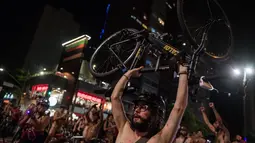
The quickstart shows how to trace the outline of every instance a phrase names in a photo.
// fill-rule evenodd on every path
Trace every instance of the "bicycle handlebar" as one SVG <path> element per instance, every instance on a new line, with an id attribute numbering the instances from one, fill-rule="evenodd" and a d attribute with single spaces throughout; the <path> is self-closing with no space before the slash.
<path id="1" fill-rule="evenodd" d="M 146 73 L 153 72 L 162 71 L 166 71 L 170 69 L 169 66 L 163 66 L 161 67 L 157 68 L 159 69 L 153 68 L 144 68 L 140 70 L 140 73 Z"/>

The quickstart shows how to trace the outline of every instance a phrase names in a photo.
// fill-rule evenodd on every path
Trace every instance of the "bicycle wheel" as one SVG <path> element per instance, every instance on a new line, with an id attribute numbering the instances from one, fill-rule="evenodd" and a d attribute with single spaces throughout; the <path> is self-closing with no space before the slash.
<path id="1" fill-rule="evenodd" d="M 128 63 L 135 54 L 140 44 L 141 43 L 136 41 L 134 42 L 133 40 L 117 45 L 111 47 L 111 48 L 114 52 L 116 55 L 113 54 L 109 49 L 109 47 L 115 43 L 120 42 L 127 39 L 132 38 L 132 36 L 138 36 L 133 34 L 139 31 L 132 29 L 128 28 L 119 31 L 115 33 L 108 38 L 100 44 L 100 45 L 93 54 L 90 60 L 89 65 L 90 72 L 96 77 L 102 77 L 110 75 L 116 72 L 120 69 L 121 65 L 121 64 L 118 59 L 119 58 L 125 65 Z M 116 58 L 117 54 L 118 58 Z M 132 35 L 131 37 L 129 36 Z"/>
<path id="2" fill-rule="evenodd" d="M 177 0 L 177 15 L 181 29 L 191 45 L 196 48 L 203 42 L 202 37 L 206 31 L 207 37 L 206 48 L 205 52 L 208 57 L 212 60 L 218 61 L 222 61 L 228 59 L 234 42 L 233 35 L 229 20 L 224 11 L 220 5 L 216 0 Z M 211 10 L 214 8 L 219 10 L 216 12 Z M 209 16 L 209 19 L 205 20 L 202 19 Z M 208 6 L 200 6 L 203 4 Z M 206 7 L 209 10 L 205 10 Z M 184 14 L 189 14 L 188 16 Z"/>

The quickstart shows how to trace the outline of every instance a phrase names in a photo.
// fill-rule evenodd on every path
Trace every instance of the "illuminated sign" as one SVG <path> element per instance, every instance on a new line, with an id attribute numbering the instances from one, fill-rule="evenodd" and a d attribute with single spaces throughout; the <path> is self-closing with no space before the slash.
<path id="1" fill-rule="evenodd" d="M 10 103 L 10 102 L 11 101 L 7 100 L 2 101 L 7 104 Z"/>
<path id="2" fill-rule="evenodd" d="M 88 93 L 82 91 L 78 91 L 77 94 L 77 96 L 84 99 L 93 101 L 94 102 L 102 103 L 102 104 L 106 101 L 102 98 L 98 97 L 94 95 L 92 95 Z"/>
<path id="3" fill-rule="evenodd" d="M 32 86 L 32 92 L 36 91 L 43 92 L 48 90 L 48 84 L 38 84 L 40 85 L 36 85 Z"/>

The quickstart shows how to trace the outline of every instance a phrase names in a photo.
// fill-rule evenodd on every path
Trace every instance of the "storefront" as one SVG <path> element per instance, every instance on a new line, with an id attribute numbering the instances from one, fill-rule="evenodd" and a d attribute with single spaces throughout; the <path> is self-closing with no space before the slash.
<path id="1" fill-rule="evenodd" d="M 32 87 L 31 94 L 29 96 L 30 100 L 34 103 L 36 102 L 37 97 L 42 96 L 40 97 L 45 97 L 47 93 L 49 96 L 49 98 L 50 106 L 53 107 L 57 105 L 60 105 L 62 102 L 63 96 L 66 91 L 67 90 L 64 90 L 60 88 L 52 87 L 51 90 L 47 90 L 49 89 L 49 84 L 39 84 L 37 85 L 33 85 Z"/>
<path id="2" fill-rule="evenodd" d="M 33 85 L 32 87 L 31 94 L 29 96 L 30 99 L 33 100 L 34 100 L 39 96 L 45 97 L 46 93 L 48 89 L 48 86 L 50 85 L 46 84 L 39 84 L 37 85 Z"/>
<path id="3" fill-rule="evenodd" d="M 76 106 L 88 108 L 95 104 L 99 104 L 97 105 L 103 104 L 105 103 L 105 99 L 103 97 L 97 96 L 97 95 L 86 92 L 80 90 L 77 92 L 77 96 L 76 101 L 74 97 L 73 102 Z"/>
<path id="4" fill-rule="evenodd" d="M 106 101 L 105 97 L 99 96 L 95 94 L 90 93 L 79 90 L 78 90 L 76 99 L 76 101 L 74 97 L 73 100 L 73 104 L 75 105 L 74 110 L 75 115 L 80 116 L 84 114 L 90 107 L 96 104 L 97 104 L 98 109 L 101 103 L 103 107 L 104 117 L 104 119 L 107 115 L 107 114 L 111 113 L 111 109 L 112 107 L 110 102 Z"/>

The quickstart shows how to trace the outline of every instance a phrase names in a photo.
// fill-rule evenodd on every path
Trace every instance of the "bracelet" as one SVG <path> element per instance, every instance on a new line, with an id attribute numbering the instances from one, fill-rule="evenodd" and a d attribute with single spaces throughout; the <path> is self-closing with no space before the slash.
<path id="1" fill-rule="evenodd" d="M 184 74 L 188 75 L 188 72 L 181 72 L 177 74 L 180 75 Z"/>
<path id="2" fill-rule="evenodd" d="M 130 78 L 126 75 L 124 74 L 123 76 L 128 80 L 130 80 Z"/>

